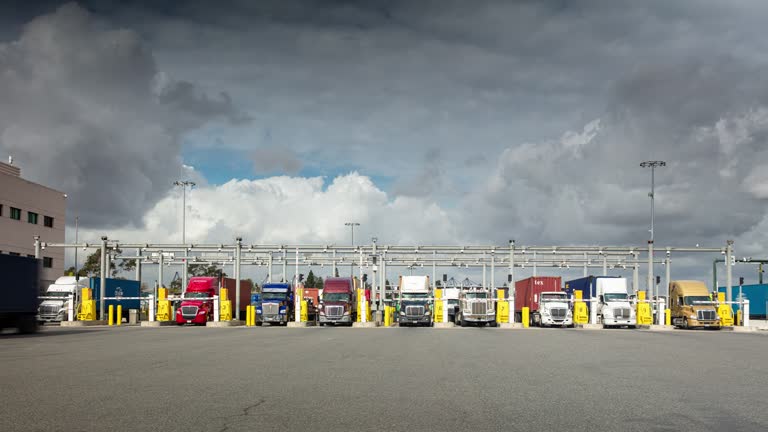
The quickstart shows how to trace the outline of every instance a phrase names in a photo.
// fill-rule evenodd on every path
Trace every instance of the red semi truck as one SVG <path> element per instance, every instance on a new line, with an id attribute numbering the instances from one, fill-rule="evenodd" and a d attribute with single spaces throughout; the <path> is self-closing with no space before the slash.
<path id="1" fill-rule="evenodd" d="M 207 321 L 212 320 L 214 315 L 214 307 L 213 300 L 207 300 L 218 294 L 219 290 L 219 279 L 215 277 L 193 277 L 189 279 L 187 287 L 180 305 L 176 310 L 176 323 L 180 325 L 185 324 L 190 324 L 205 325 Z"/>
<path id="2" fill-rule="evenodd" d="M 328 324 L 343 324 L 351 326 L 356 320 L 357 309 L 356 294 L 356 286 L 355 279 L 347 277 L 342 277 L 338 278 L 329 278 L 325 280 L 322 296 L 319 307 L 319 322 L 321 326 Z"/>
<path id="3" fill-rule="evenodd" d="M 572 315 L 568 294 L 561 291 L 561 277 L 532 277 L 515 282 L 515 313 L 517 322 L 522 321 L 522 307 L 529 307 L 529 324 L 536 326 L 569 326 L 573 324 Z"/>

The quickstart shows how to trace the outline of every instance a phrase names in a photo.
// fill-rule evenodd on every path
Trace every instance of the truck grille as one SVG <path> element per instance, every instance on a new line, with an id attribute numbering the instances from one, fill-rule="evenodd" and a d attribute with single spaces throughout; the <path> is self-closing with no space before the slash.
<path id="1" fill-rule="evenodd" d="M 485 315 L 487 311 L 487 304 L 484 302 L 473 302 L 471 305 L 471 313 L 474 315 Z"/>
<path id="2" fill-rule="evenodd" d="M 263 315 L 268 316 L 274 316 L 279 314 L 279 304 L 275 303 L 263 303 L 262 306 Z"/>
<path id="3" fill-rule="evenodd" d="M 405 310 L 406 314 L 406 316 L 411 317 L 419 317 L 423 315 L 425 310 L 424 306 L 406 306 Z"/>
<path id="4" fill-rule="evenodd" d="M 195 318 L 198 312 L 198 306 L 182 306 L 181 309 L 182 316 L 186 318 Z"/>
<path id="5" fill-rule="evenodd" d="M 49 305 L 45 306 L 41 306 L 40 309 L 40 315 L 43 316 L 47 316 L 51 315 L 55 316 L 57 315 L 60 308 L 60 306 L 54 306 Z"/>
<path id="6" fill-rule="evenodd" d="M 561 320 L 565 319 L 567 312 L 568 311 L 564 308 L 554 308 L 550 311 L 553 319 L 560 320 Z"/>
<path id="7" fill-rule="evenodd" d="M 713 310 L 698 310 L 697 313 L 698 320 L 707 321 L 712 321 L 716 320 L 716 312 Z"/>
<path id="8" fill-rule="evenodd" d="M 344 310 L 344 306 L 327 306 L 324 308 L 326 317 L 331 318 L 340 318 L 343 314 Z"/>
<path id="9" fill-rule="evenodd" d="M 616 318 L 622 319 L 626 319 L 630 318 L 631 313 L 629 308 L 614 308 L 613 310 L 615 319 Z"/>

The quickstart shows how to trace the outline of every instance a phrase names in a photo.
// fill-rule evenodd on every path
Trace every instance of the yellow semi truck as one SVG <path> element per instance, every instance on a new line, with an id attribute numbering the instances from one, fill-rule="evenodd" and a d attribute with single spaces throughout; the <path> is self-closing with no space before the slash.
<path id="1" fill-rule="evenodd" d="M 671 321 L 674 326 L 681 328 L 712 328 L 719 329 L 721 325 L 717 310 L 717 305 L 708 291 L 704 282 L 688 280 L 671 281 L 669 290 Z"/>

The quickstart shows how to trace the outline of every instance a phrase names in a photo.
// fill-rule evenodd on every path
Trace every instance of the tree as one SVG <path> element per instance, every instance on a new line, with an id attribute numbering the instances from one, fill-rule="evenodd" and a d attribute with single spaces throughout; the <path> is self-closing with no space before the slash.
<path id="1" fill-rule="evenodd" d="M 78 272 L 79 275 L 85 277 L 95 277 L 100 275 L 101 269 L 101 250 L 99 249 L 87 256 L 86 260 Z M 136 265 L 136 260 L 119 260 L 119 264 L 115 267 L 114 263 L 109 263 L 109 270 L 107 273 L 107 277 L 116 277 L 119 271 L 131 271 L 135 269 Z M 122 254 L 122 249 L 107 248 L 107 255 L 118 255 Z M 74 268 L 71 268 L 73 275 L 74 273 Z"/>
<path id="2" fill-rule="evenodd" d="M 221 277 L 227 277 L 227 274 L 220 269 L 217 265 L 195 264 L 189 264 L 188 267 L 188 274 L 191 276 L 202 276 L 217 277 L 221 274 Z"/>
<path id="3" fill-rule="evenodd" d="M 308 288 L 315 288 L 316 280 L 316 278 L 312 270 L 310 269 L 304 283 L 304 286 Z"/>
<path id="4" fill-rule="evenodd" d="M 318 277 L 315 283 L 315 288 L 323 289 L 324 287 L 324 282 L 322 277 Z"/>
<path id="5" fill-rule="evenodd" d="M 65 270 L 64 275 L 67 276 L 75 276 L 75 270 L 74 266 L 71 266 L 71 267 Z M 81 267 L 77 273 L 82 278 L 88 277 L 86 271 L 82 268 Z"/>

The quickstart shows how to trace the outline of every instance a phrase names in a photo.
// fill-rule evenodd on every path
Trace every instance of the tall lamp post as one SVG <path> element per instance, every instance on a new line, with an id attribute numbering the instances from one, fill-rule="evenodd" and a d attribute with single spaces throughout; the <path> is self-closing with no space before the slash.
<path id="1" fill-rule="evenodd" d="M 354 248 L 354 230 L 355 226 L 360 226 L 360 224 L 356 222 L 347 222 L 346 221 L 345 226 L 349 226 L 351 230 L 351 243 Z M 354 268 L 353 270 L 354 263 L 354 259 L 350 260 L 352 261 L 350 265 L 351 277 L 354 277 Z"/>
<path id="2" fill-rule="evenodd" d="M 651 201 L 651 214 L 650 237 L 648 244 L 648 272 L 647 289 L 646 294 L 649 299 L 652 299 L 654 283 L 653 266 L 654 231 L 655 215 L 655 168 L 667 166 L 665 161 L 645 161 L 640 164 L 641 167 L 651 169 L 651 191 L 649 194 Z"/>
<path id="3" fill-rule="evenodd" d="M 186 188 L 188 187 L 192 188 L 197 185 L 194 182 L 185 180 L 174 181 L 173 185 L 182 187 L 183 204 L 182 211 L 182 244 L 186 244 L 185 233 L 185 225 L 186 203 L 186 198 L 185 200 L 186 192 Z"/>

